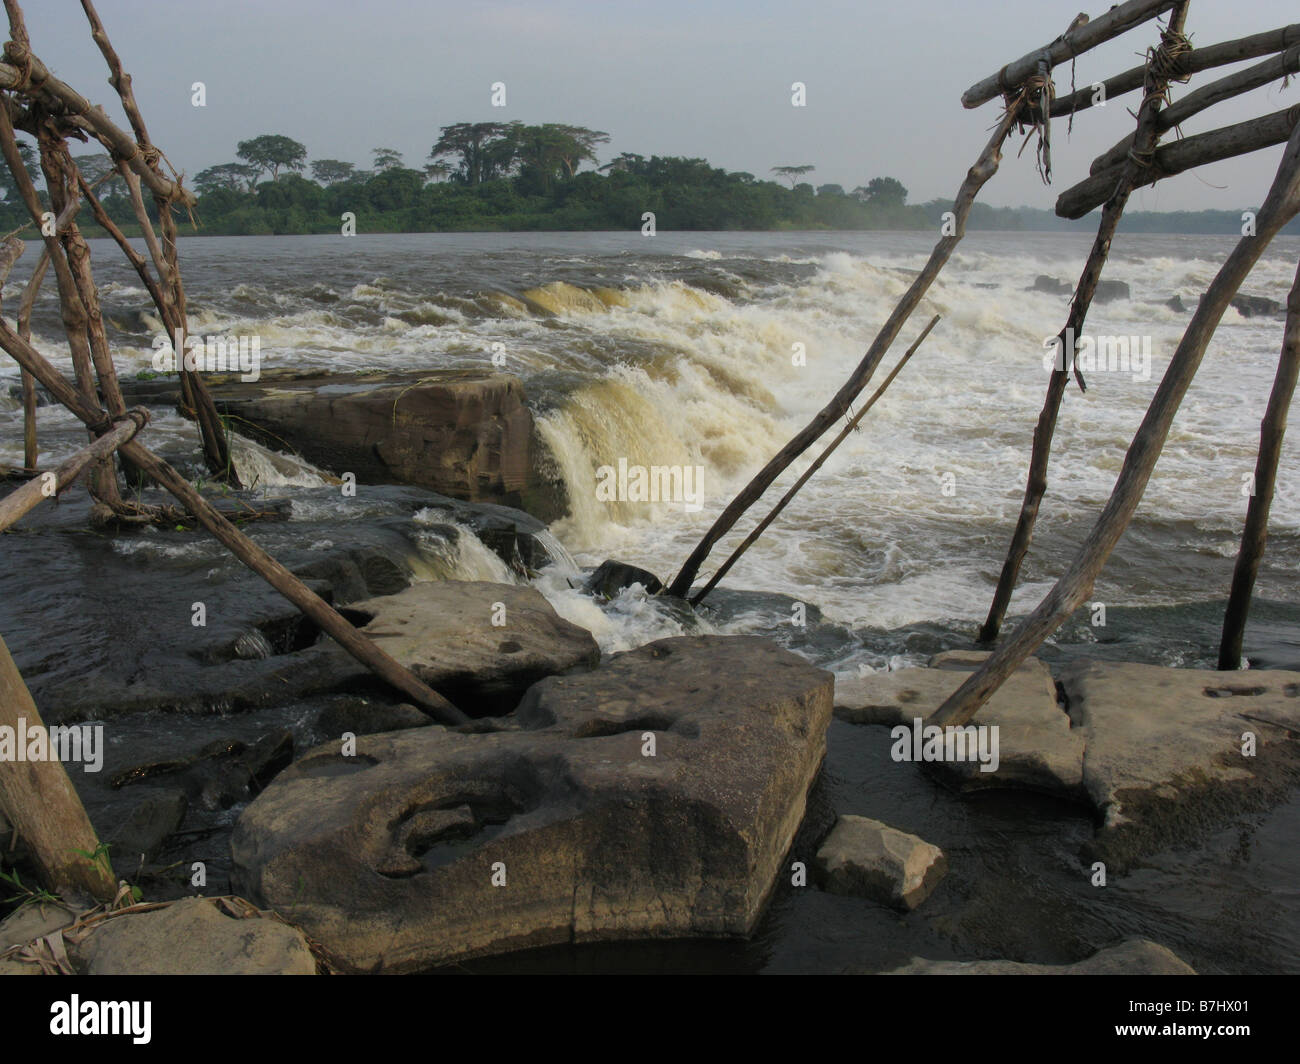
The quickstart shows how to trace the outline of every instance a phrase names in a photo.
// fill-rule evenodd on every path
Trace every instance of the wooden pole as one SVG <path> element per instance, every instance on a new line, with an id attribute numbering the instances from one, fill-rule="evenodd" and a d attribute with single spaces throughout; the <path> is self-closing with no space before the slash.
<path id="1" fill-rule="evenodd" d="M 0 759 L 0 805 L 25 843 L 45 885 L 56 893 L 92 897 L 100 901 L 111 901 L 117 893 L 116 883 L 104 861 L 91 861 L 74 851 L 98 852 L 100 843 L 62 763 L 54 759 L 33 761 Z M 13 729 L 11 735 L 31 735 L 35 728 L 44 728 L 43 721 L 2 637 L 0 637 L 0 727 Z"/>
<path id="2" fill-rule="evenodd" d="M 1288 417 L 1288 412 L 1300 373 L 1300 268 L 1288 298 L 1283 344 L 1273 387 L 1261 426 L 1260 443 L 1255 472 L 1255 491 L 1250 500 L 1239 553 L 1235 565 L 1230 596 L 1225 616 L 1218 661 L 1219 670 L 1235 670 L 1240 668 L 1244 631 L 1254 586 L 1266 544 L 1269 515 L 1276 485 L 1276 478 Z"/>
<path id="3" fill-rule="evenodd" d="M 1208 69 L 1260 57 L 1284 50 L 1300 41 L 1300 24 L 1292 24 L 1278 29 L 1193 50 L 1182 55 L 1175 62 L 1175 73 L 1184 77 Z M 1101 99 L 1107 102 L 1143 86 L 1146 66 L 1142 64 L 1102 82 L 1103 92 Z M 1067 116 L 1092 107 L 1097 91 L 1090 86 L 1053 101 L 1051 109 L 1052 117 Z"/>
<path id="4" fill-rule="evenodd" d="M 211 473 L 234 487 L 240 487 L 238 474 L 231 457 L 228 440 L 214 402 L 201 375 L 187 368 L 184 361 L 184 351 L 176 351 L 183 396 L 199 427 L 206 460 Z M 158 177 L 162 176 L 160 163 L 161 153 L 153 144 L 143 117 L 133 93 L 131 76 L 126 73 L 91 0 L 82 0 L 82 6 L 91 27 L 92 37 L 102 54 L 110 71 L 109 83 L 117 92 L 146 164 Z M 160 281 L 170 292 L 177 320 L 172 326 L 174 343 L 177 327 L 187 330 L 187 304 L 178 258 L 177 229 L 171 206 L 178 199 L 179 181 L 171 195 L 161 195 L 156 190 L 154 196 L 162 238 L 162 256 L 157 259 Z M 147 215 L 141 218 L 142 229 L 147 235 L 153 232 Z"/>
<path id="5" fill-rule="evenodd" d="M 117 423 L 115 427 L 75 454 L 49 474 L 39 474 L 0 500 L 0 532 L 4 531 L 42 502 L 56 496 L 73 484 L 87 465 L 104 460 L 123 444 L 133 438 L 148 421 L 148 412 L 143 408 L 137 408 L 130 412 L 127 420 Z"/>
<path id="6" fill-rule="evenodd" d="M 1075 351 L 1065 349 L 1071 338 L 1080 336 L 1123 212 L 1143 169 L 1136 158 L 1130 159 L 1115 190 L 1105 205 L 1094 243 L 1076 288 L 1066 323 L 1056 339 L 1062 363 L 1053 369 L 1034 434 L 1027 482 L 1021 511 L 988 614 L 977 638 L 980 643 L 991 644 L 997 639 L 1031 541 L 1042 498 L 1045 494 L 1052 442 Z M 1149 154 L 1158 142 L 1162 101 L 1169 82 L 1157 73 L 1166 68 L 1185 27 L 1186 3 L 1174 10 L 1156 54 L 1160 61 L 1147 63 L 1147 80 L 1133 141 L 1141 147 L 1134 155 Z M 1076 367 L 1075 371 L 1082 389 L 1084 384 Z"/>
<path id="7" fill-rule="evenodd" d="M 1026 621 L 930 716 L 928 723 L 941 726 L 966 724 L 1024 660 L 1088 598 L 1100 571 L 1136 511 L 1178 409 L 1198 369 L 1210 339 L 1235 293 L 1278 231 L 1300 212 L 1300 127 L 1291 137 L 1266 201 L 1257 216 L 1257 235 L 1242 238 L 1202 297 L 1142 423 L 1131 444 L 1108 503 L 1062 577 Z"/>
<path id="8" fill-rule="evenodd" d="M 1177 0 L 1129 0 L 1111 8 L 1108 12 L 1069 31 L 1042 48 L 1029 53 L 969 88 L 962 96 L 963 107 L 971 109 L 1018 87 L 1038 71 L 1040 60 L 1045 57 L 1052 67 L 1078 56 L 1175 6 Z"/>
<path id="9" fill-rule="evenodd" d="M 1174 142 L 1157 149 L 1143 172 L 1141 183 L 1150 184 L 1198 166 L 1252 152 L 1287 142 L 1300 119 L 1300 103 L 1288 109 Z M 1054 209 L 1058 216 L 1076 220 L 1104 202 L 1112 193 L 1123 172 L 1123 166 L 1113 166 L 1082 181 L 1061 194 Z"/>
<path id="10" fill-rule="evenodd" d="M 1283 78 L 1300 71 L 1300 44 L 1287 51 L 1249 68 L 1206 85 L 1161 111 L 1157 126 L 1158 132 L 1165 132 L 1213 105 Z M 1095 174 L 1122 163 L 1135 143 L 1134 136 L 1130 135 L 1096 158 L 1090 166 L 1090 174 Z"/>
<path id="11" fill-rule="evenodd" d="M 469 724 L 469 718 L 379 648 L 270 555 L 243 534 L 197 492 L 190 483 L 165 462 L 133 439 L 119 446 L 121 452 L 180 501 L 198 521 L 244 563 L 290 601 L 357 660 L 445 724 L 456 725 Z M 0 346 L 33 375 L 63 406 L 89 426 L 99 426 L 105 417 L 101 410 L 83 401 L 75 388 L 39 352 L 20 337 L 0 317 Z"/>
<path id="12" fill-rule="evenodd" d="M 750 482 L 723 511 L 688 558 L 666 593 L 681 598 L 687 597 L 700 567 L 716 544 L 783 471 L 847 412 L 853 402 L 864 389 L 901 330 L 964 236 L 966 222 L 975 198 L 982 187 L 998 171 L 1003 143 L 1020 116 L 1024 102 L 1022 97 L 1009 105 L 1002 115 L 991 138 L 959 188 L 952 213 L 952 233 L 941 237 L 927 263 L 881 329 L 861 362 L 837 394 Z"/>
<path id="13" fill-rule="evenodd" d="M 698 606 L 749 548 L 782 512 L 802 487 L 818 470 L 843 441 L 854 431 L 865 416 L 885 392 L 940 319 L 940 315 L 935 315 L 900 359 L 892 371 L 860 410 L 765 517 L 714 574 L 705 587 L 690 600 L 693 606 Z"/>

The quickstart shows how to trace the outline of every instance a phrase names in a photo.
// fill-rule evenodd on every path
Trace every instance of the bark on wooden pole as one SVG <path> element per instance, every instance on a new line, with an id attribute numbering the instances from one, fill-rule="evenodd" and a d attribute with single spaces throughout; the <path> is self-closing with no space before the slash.
<path id="1" fill-rule="evenodd" d="M 763 468 L 723 511 L 688 558 L 667 591 L 669 595 L 686 598 L 699 569 L 715 545 L 792 462 L 846 414 L 852 403 L 864 389 L 901 330 L 964 236 L 966 222 L 977 193 L 996 172 L 1000 163 L 1002 144 L 1021 116 L 1024 103 L 1023 97 L 1010 103 L 1000 118 L 992 136 L 960 187 L 952 210 L 951 233 L 941 236 L 927 263 L 893 311 L 857 368 L 833 399 Z"/>
<path id="2" fill-rule="evenodd" d="M 1027 483 L 1019 517 L 986 620 L 978 633 L 978 642 L 989 644 L 997 639 L 1031 541 L 1041 503 L 1046 490 L 1052 442 L 1075 354 L 1072 343 L 1081 333 L 1120 220 L 1143 169 L 1138 159 L 1148 156 L 1158 142 L 1162 101 L 1169 81 L 1158 72 L 1168 69 L 1170 61 L 1185 47 L 1184 28 L 1187 8 L 1185 3 L 1174 11 L 1163 34 L 1161 44 L 1146 66 L 1146 85 L 1133 140 L 1137 147 L 1110 199 L 1106 202 L 1095 240 L 1075 291 L 1065 325 L 1057 337 L 1059 364 L 1053 369 L 1034 434 Z"/>
<path id="3" fill-rule="evenodd" d="M 63 764 L 58 759 L 30 760 L 21 760 L 0 759 L 0 805 L 28 848 L 43 883 L 52 891 L 66 895 L 90 896 L 99 901 L 112 901 L 117 893 L 116 881 L 103 860 L 92 861 L 75 852 L 97 853 L 100 843 Z M 13 728 L 13 736 L 32 736 L 34 728 L 45 729 L 41 717 L 2 637 L 0 637 L 0 727 Z"/>
<path id="4" fill-rule="evenodd" d="M 1296 45 L 1285 52 L 1237 73 L 1208 84 L 1182 98 L 1159 113 L 1157 132 L 1165 132 L 1218 103 L 1287 77 L 1300 71 L 1300 45 Z M 1130 135 L 1096 158 L 1090 166 L 1090 174 L 1094 175 L 1122 163 L 1135 143 L 1134 136 Z"/>
<path id="5" fill-rule="evenodd" d="M 1045 56 L 1053 67 L 1080 55 L 1175 6 L 1178 0 L 1130 0 L 1111 8 L 1108 12 L 1069 31 L 1043 47 L 1027 54 L 969 88 L 962 96 L 963 107 L 971 109 L 1021 85 L 1038 70 L 1040 59 Z"/>
<path id="6" fill-rule="evenodd" d="M 1300 41 L 1300 23 L 1202 48 L 1195 48 L 1179 57 L 1175 65 L 1175 74 L 1184 77 L 1204 70 L 1260 57 L 1284 50 Z M 1146 67 L 1142 64 L 1102 82 L 1100 99 L 1106 102 L 1143 86 Z M 1067 116 L 1092 107 L 1098 90 L 1090 86 L 1054 100 L 1051 109 L 1052 117 Z"/>
<path id="7" fill-rule="evenodd" d="M 1276 477 L 1287 424 L 1288 412 L 1300 373 L 1300 272 L 1299 268 L 1288 299 L 1283 344 L 1273 387 L 1261 428 L 1253 494 L 1250 499 L 1240 550 L 1235 564 L 1231 590 L 1223 627 L 1218 664 L 1220 670 L 1240 669 L 1244 631 L 1259 567 L 1266 545 L 1269 515 L 1276 485 Z"/>
<path id="8" fill-rule="evenodd" d="M 1256 151 L 1287 142 L 1300 119 L 1300 103 L 1291 108 L 1180 140 L 1157 149 L 1148 166 L 1144 169 L 1141 184 L 1152 184 L 1195 167 Z M 1070 219 L 1080 218 L 1104 202 L 1113 191 L 1123 172 L 1123 166 L 1113 166 L 1085 179 L 1061 194 L 1055 208 L 1056 215 Z"/>
<path id="9" fill-rule="evenodd" d="M 1257 236 L 1242 237 L 1203 296 L 1132 443 L 1108 503 L 1061 578 L 1027 620 L 932 714 L 927 723 L 941 726 L 966 724 L 1022 662 L 1087 599 L 1103 566 L 1136 511 L 1167 436 L 1174 417 L 1198 369 L 1210 339 L 1235 293 L 1278 231 L 1300 212 L 1300 132 L 1298 128 L 1289 142 L 1270 192 L 1257 217 Z"/>
<path id="10" fill-rule="evenodd" d="M 940 319 L 940 315 L 935 315 L 900 359 L 894 368 L 861 409 L 809 467 L 766 516 L 714 574 L 704 588 L 690 600 L 692 606 L 698 606 L 749 548 L 782 512 L 802 487 L 818 470 L 846 438 L 854 431 L 865 416 L 889 387 Z"/>

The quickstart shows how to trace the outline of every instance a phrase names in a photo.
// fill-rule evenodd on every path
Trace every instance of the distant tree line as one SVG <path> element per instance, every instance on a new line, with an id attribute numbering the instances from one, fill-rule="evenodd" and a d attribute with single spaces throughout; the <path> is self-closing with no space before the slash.
<path id="1" fill-rule="evenodd" d="M 373 148 L 369 168 L 333 158 L 309 160 L 307 146 L 282 134 L 263 134 L 237 143 L 236 160 L 203 169 L 188 182 L 198 195 L 199 232 L 218 235 L 339 233 L 344 213 L 355 215 L 358 233 L 500 230 L 639 230 L 645 212 L 653 212 L 658 230 L 793 230 L 934 229 L 937 233 L 949 201 L 907 204 L 908 191 L 895 177 L 877 176 L 847 192 L 839 183 L 815 186 L 805 179 L 816 170 L 812 164 L 772 166 L 778 181 L 714 167 L 704 159 L 622 153 L 598 168 L 596 150 L 611 139 L 607 133 L 574 125 L 485 122 L 444 125 L 422 169 L 408 167 L 397 149 Z M 1125 231 L 1236 233 L 1241 229 L 1241 212 L 1134 213 L 1125 218 Z M 1028 208 L 994 208 L 977 202 L 968 225 L 973 229 L 1084 231 L 1095 227 L 1095 218 L 1066 223 L 1048 211 Z M 135 231 L 134 211 L 107 155 L 81 155 L 77 160 L 112 218 L 128 233 Z M 0 168 L 0 223 L 14 230 L 28 221 L 7 168 Z M 39 185 L 39 165 L 29 145 L 22 143 L 24 163 Z M 93 235 L 88 216 L 80 222 Z"/>

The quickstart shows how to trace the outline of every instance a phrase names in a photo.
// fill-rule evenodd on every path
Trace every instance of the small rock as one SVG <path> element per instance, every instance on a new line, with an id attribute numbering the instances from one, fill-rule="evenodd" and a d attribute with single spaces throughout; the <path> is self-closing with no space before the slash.
<path id="1" fill-rule="evenodd" d="M 1175 295 L 1165 302 L 1166 307 L 1178 313 L 1186 313 L 1187 309 L 1183 302 L 1181 295 Z"/>
<path id="2" fill-rule="evenodd" d="M 215 900 L 190 897 L 161 909 L 123 914 L 100 922 L 72 951 L 73 960 L 89 975 L 272 975 L 315 975 L 317 965 L 301 931 L 274 919 L 257 917 L 241 919 L 228 914 Z"/>
<path id="3" fill-rule="evenodd" d="M 133 870 L 142 860 L 151 861 L 161 849 L 168 836 L 178 830 L 188 808 L 188 800 L 182 790 L 167 790 L 147 797 L 138 803 L 110 838 L 110 851 L 116 869 L 119 860 L 125 869 Z"/>
<path id="4" fill-rule="evenodd" d="M 653 595 L 662 590 L 663 584 L 656 575 L 644 569 L 614 560 L 607 560 L 596 569 L 586 582 L 584 589 L 588 594 L 596 594 L 608 599 L 614 598 L 619 591 L 634 584 L 641 584 L 647 593 Z"/>
<path id="5" fill-rule="evenodd" d="M 865 897 L 900 909 L 913 910 L 929 896 L 947 871 L 947 861 L 941 850 L 916 836 L 905 833 L 874 819 L 843 814 L 817 853 L 816 862 L 826 890 L 831 893 Z"/>
<path id="6" fill-rule="evenodd" d="M 1101 950 L 1083 961 L 1066 965 L 1046 965 L 997 960 L 963 962 L 941 961 L 913 958 L 904 966 L 883 974 L 894 975 L 1197 975 L 1195 971 L 1167 948 L 1145 939 L 1130 939 L 1118 945 Z"/>

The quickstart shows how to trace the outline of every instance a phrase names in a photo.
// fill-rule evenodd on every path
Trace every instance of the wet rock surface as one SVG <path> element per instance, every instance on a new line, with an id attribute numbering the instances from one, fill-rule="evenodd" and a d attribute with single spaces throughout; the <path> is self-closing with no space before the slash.
<path id="1" fill-rule="evenodd" d="M 832 676 L 761 640 L 742 637 L 692 637 L 662 640 L 614 657 L 594 672 L 546 679 L 531 689 L 516 714 L 517 731 L 468 735 L 434 727 L 360 738 L 353 758 L 341 757 L 337 746 L 322 747 L 300 760 L 243 812 L 232 840 L 236 883 L 251 898 L 271 906 L 295 905 L 295 919 L 349 970 L 410 971 L 460 958 L 556 943 L 647 937 L 744 935 L 760 917 L 782 860 L 803 818 L 805 798 L 821 764 L 832 701 Z"/>
<path id="2" fill-rule="evenodd" d="M 1118 945 L 1101 950 L 1084 960 L 1072 964 L 1056 965 L 1021 963 L 1005 960 L 969 961 L 965 962 L 935 961 L 915 958 L 905 966 L 883 974 L 896 975 L 1196 975 L 1195 970 L 1167 948 L 1147 940 L 1131 939 Z"/>
<path id="3" fill-rule="evenodd" d="M 512 711 L 526 690 L 542 677 L 595 666 L 601 653 L 590 632 L 561 618 L 538 590 L 532 587 L 469 581 L 420 582 L 396 595 L 354 603 L 343 612 L 383 650 L 472 717 L 495 715 Z"/>

